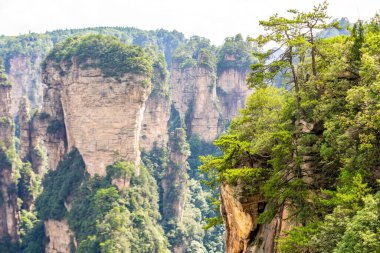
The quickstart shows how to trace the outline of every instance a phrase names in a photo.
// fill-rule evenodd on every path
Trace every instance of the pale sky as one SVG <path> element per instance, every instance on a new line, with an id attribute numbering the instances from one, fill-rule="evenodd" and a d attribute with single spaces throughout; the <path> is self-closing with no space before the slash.
<path id="1" fill-rule="evenodd" d="M 254 36 L 261 32 L 257 21 L 265 19 L 275 13 L 284 13 L 287 9 L 294 8 L 307 11 L 323 0 L 0 0 L 0 34 L 9 35 L 16 35 L 30 32 L 43 32 L 58 29 L 103 26 L 131 26 L 146 30 L 162 28 L 169 30 L 175 29 L 185 34 L 185 36 L 198 35 L 209 38 L 214 44 L 219 45 L 223 42 L 225 37 L 240 34 Z M 333 18 L 348 17 L 351 22 L 361 19 L 365 20 L 373 17 L 375 13 L 380 11 L 380 0 L 330 0 L 329 13 Z"/>

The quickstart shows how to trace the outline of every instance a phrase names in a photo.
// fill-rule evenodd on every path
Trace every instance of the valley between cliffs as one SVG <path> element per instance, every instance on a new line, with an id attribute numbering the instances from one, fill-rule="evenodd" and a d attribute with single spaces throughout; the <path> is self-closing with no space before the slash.
<path id="1" fill-rule="evenodd" d="M 16 132 L 10 128 L 1 134 L 8 142 L 8 149 L 17 142 L 17 156 L 11 157 L 14 165 L 2 168 L 5 174 L 0 186 L 5 189 L 16 182 L 19 190 L 12 195 L 6 194 L 12 204 L 1 211 L 0 221 L 4 224 L 1 237 L 14 245 L 15 252 L 35 252 L 58 253 L 111 251 L 116 252 L 224 252 L 224 230 L 222 226 L 203 231 L 206 221 L 217 213 L 209 201 L 216 193 L 200 183 L 203 177 L 196 169 L 200 163 L 198 156 L 218 153 L 212 143 L 226 128 L 233 117 L 239 113 L 251 91 L 247 88 L 245 80 L 249 67 L 253 60 L 250 55 L 251 45 L 239 36 L 233 37 L 217 52 L 206 38 L 196 37 L 185 40 L 183 35 L 169 32 L 151 33 L 152 38 L 163 43 L 158 44 L 130 46 L 116 37 L 121 34 L 129 36 L 128 29 L 116 31 L 115 37 L 102 35 L 101 28 L 92 35 L 78 35 L 55 44 L 49 41 L 39 41 L 38 35 L 33 35 L 39 43 L 46 42 L 45 47 L 31 48 L 27 55 L 12 49 L 12 44 L 6 49 L 4 74 L 10 77 L 3 92 L 4 116 L 16 121 Z M 22 36 L 14 41 L 14 45 L 24 38 Z M 21 201 L 21 205 L 16 204 L 17 197 Z M 235 56 L 236 50 L 241 52 Z"/>

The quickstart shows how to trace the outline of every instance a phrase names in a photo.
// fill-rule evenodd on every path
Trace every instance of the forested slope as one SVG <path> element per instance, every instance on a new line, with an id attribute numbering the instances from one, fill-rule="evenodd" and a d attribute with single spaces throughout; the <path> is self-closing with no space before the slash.
<path id="1" fill-rule="evenodd" d="M 267 32 L 254 40 L 261 46 L 274 41 L 282 52 L 275 60 L 267 61 L 276 50 L 262 51 L 257 54 L 259 62 L 253 65 L 249 80 L 250 85 L 254 90 L 240 116 L 233 120 L 227 134 L 223 134 L 215 143 L 224 153 L 220 156 L 207 156 L 202 159 L 204 163 L 201 168 L 213 179 L 210 184 L 221 188 L 222 214 L 227 230 L 226 252 L 380 252 L 380 195 L 379 191 L 380 113 L 379 73 L 380 67 L 380 19 L 378 15 L 367 22 L 358 21 L 350 30 L 351 36 L 338 36 L 325 39 L 316 37 L 318 31 L 338 25 L 334 23 L 327 25 L 327 2 L 306 13 L 290 9 L 290 18 L 275 15 L 260 23 Z M 283 87 L 277 88 L 270 85 L 278 73 L 283 73 Z"/>

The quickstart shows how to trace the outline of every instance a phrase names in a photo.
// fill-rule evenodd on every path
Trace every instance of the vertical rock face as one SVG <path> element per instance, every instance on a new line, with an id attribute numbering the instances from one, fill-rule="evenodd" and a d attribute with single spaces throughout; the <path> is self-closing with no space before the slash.
<path id="1" fill-rule="evenodd" d="M 236 196 L 239 190 L 226 184 L 221 187 L 221 196 L 222 210 L 221 210 L 226 228 L 226 248 L 228 253 L 248 252 L 247 250 L 251 242 L 252 236 L 258 226 L 258 216 L 259 212 L 260 196 L 254 196 L 247 198 L 242 197 L 238 199 Z"/>
<path id="2" fill-rule="evenodd" d="M 20 99 L 24 96 L 28 97 L 30 101 L 33 108 L 41 104 L 42 100 L 43 88 L 42 83 L 40 77 L 41 70 L 40 69 L 40 65 L 43 59 L 43 58 L 39 56 L 35 57 L 17 55 L 9 60 L 9 79 L 13 86 L 11 94 L 12 98 L 12 103 L 10 111 L 13 116 L 17 112 Z"/>
<path id="3" fill-rule="evenodd" d="M 70 243 L 73 243 L 75 246 L 74 235 L 70 229 L 67 220 L 58 221 L 52 220 L 48 220 L 44 222 L 46 236 L 48 239 L 49 243 L 46 244 L 45 251 L 47 253 L 71 253 L 70 247 Z"/>
<path id="4" fill-rule="evenodd" d="M 140 149 L 148 151 L 152 149 L 155 144 L 160 147 L 165 147 L 168 141 L 168 123 L 170 115 L 170 99 L 168 96 L 157 94 L 151 94 L 146 102 L 146 104 L 142 124 L 140 142 Z"/>
<path id="5" fill-rule="evenodd" d="M 198 67 L 181 69 L 175 62 L 172 66 L 171 78 L 173 99 L 173 103 L 181 118 L 181 120 L 185 122 L 189 132 L 197 135 L 202 139 L 208 142 L 213 142 L 223 129 L 221 125 L 221 121 L 220 110 L 218 110 L 218 100 L 216 94 L 216 81 L 215 74 L 209 70 L 203 67 Z"/>
<path id="6" fill-rule="evenodd" d="M 143 84 L 150 81 L 147 77 L 127 74 L 118 80 L 111 78 L 104 78 L 100 69 L 81 69 L 74 64 L 63 76 L 52 65 L 46 68 L 44 74 L 44 81 L 47 85 L 46 101 L 60 101 L 53 103 L 46 103 L 44 110 L 48 114 L 56 109 L 60 110 L 58 105 L 62 105 L 63 119 L 59 126 L 64 126 L 67 139 L 67 147 L 77 147 L 82 155 L 85 162 L 87 171 L 92 175 L 98 174 L 103 177 L 106 173 L 106 166 L 120 159 L 133 161 L 135 165 L 139 163 L 139 139 L 145 103 L 150 91 L 149 86 Z M 49 163 L 57 164 L 55 159 L 51 161 L 49 156 Z M 54 121 L 49 121 L 51 127 Z"/>
<path id="7" fill-rule="evenodd" d="M 9 237 L 12 243 L 16 243 L 18 239 L 18 233 L 17 235 L 18 228 L 17 223 L 18 219 L 17 214 L 18 214 L 17 199 L 17 190 L 14 173 L 15 167 L 15 150 L 13 137 L 14 135 L 13 120 L 10 113 L 11 97 L 11 87 L 7 81 L 0 68 L 0 240 Z"/>
<path id="8" fill-rule="evenodd" d="M 176 218 L 176 220 L 180 222 L 183 216 L 184 206 L 186 200 L 185 195 L 187 188 L 187 174 L 188 166 L 187 159 L 189 155 L 189 148 L 186 142 L 186 136 L 185 131 L 181 128 L 177 128 L 174 132 L 170 134 L 169 146 L 170 158 L 169 156 L 170 163 L 165 177 L 162 181 L 163 195 L 163 215 L 164 219 L 168 220 L 172 218 Z"/>
<path id="9" fill-rule="evenodd" d="M 247 71 L 241 71 L 235 68 L 229 68 L 224 70 L 219 74 L 217 82 L 217 91 L 223 114 L 224 118 L 230 121 L 235 116 L 239 113 L 239 110 L 245 106 L 245 102 L 247 98 L 252 92 L 252 90 L 249 90 L 246 83 Z"/>
<path id="10" fill-rule="evenodd" d="M 26 97 L 22 97 L 20 101 L 19 110 L 18 114 L 19 118 L 18 118 L 20 129 L 20 146 L 19 155 L 21 159 L 21 160 L 25 162 L 29 157 L 30 143 L 30 108 L 28 99 Z"/>
<path id="11" fill-rule="evenodd" d="M 231 186 L 225 183 L 221 188 L 221 210 L 226 230 L 226 253 L 276 253 L 276 241 L 281 234 L 285 231 L 288 230 L 291 224 L 287 219 L 287 209 L 284 208 L 280 210 L 270 223 L 266 224 L 258 224 L 258 220 L 259 214 L 263 212 L 265 208 L 265 204 L 262 196 L 259 194 L 248 196 L 241 196 L 242 190 L 237 186 Z"/>
<path id="12" fill-rule="evenodd" d="M 43 111 L 36 113 L 31 122 L 31 151 L 30 149 L 32 163 L 34 171 L 36 171 L 40 174 L 43 174 L 47 168 L 54 170 L 57 167 L 58 163 L 63 157 L 67 150 L 66 130 L 64 124 L 64 117 L 61 99 L 61 87 L 57 84 L 52 84 L 44 89 L 43 104 Z"/>
<path id="13" fill-rule="evenodd" d="M 49 56 L 43 68 L 42 79 L 46 86 L 43 99 L 43 109 L 32 118 L 32 127 L 31 142 L 33 166 L 36 162 L 39 172 L 44 170 L 43 156 L 46 152 L 49 169 L 55 169 L 65 153 L 73 147 L 77 148 L 83 159 L 87 172 L 92 176 L 96 175 L 105 176 L 107 166 L 119 160 L 127 160 L 134 163 L 137 171 L 140 159 L 139 144 L 141 128 L 146 101 L 151 91 L 151 63 L 142 50 L 138 48 L 129 48 L 117 40 L 94 35 L 67 41 L 67 43 L 84 43 L 66 45 L 79 50 L 63 58 L 56 57 L 63 53 L 59 47 L 55 48 Z M 66 220 L 45 220 L 45 232 L 48 238 L 48 242 L 45 248 L 47 253 L 70 252 L 70 242 L 75 241 Z M 115 52 L 105 53 L 110 43 L 114 46 Z M 69 208 L 70 202 L 64 205 Z M 114 59 L 111 63 L 108 58 Z"/>

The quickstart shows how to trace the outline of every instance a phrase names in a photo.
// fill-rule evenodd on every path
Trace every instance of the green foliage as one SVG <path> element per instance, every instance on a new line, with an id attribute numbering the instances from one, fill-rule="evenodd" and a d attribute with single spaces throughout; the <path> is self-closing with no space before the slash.
<path id="1" fill-rule="evenodd" d="M 151 95 L 151 96 L 158 95 L 169 97 L 169 74 L 165 60 L 164 55 L 160 52 L 159 52 L 157 48 L 147 48 L 148 52 L 150 56 L 153 60 L 153 78 L 152 76 L 153 89 Z"/>
<path id="2" fill-rule="evenodd" d="M 1 169 L 6 168 L 10 168 L 12 165 L 12 160 L 8 155 L 8 153 L 6 149 L 5 148 L 4 146 L 3 148 L 0 142 L 0 167 Z"/>
<path id="3" fill-rule="evenodd" d="M 338 243 L 337 248 L 333 251 L 337 253 L 350 252 L 356 253 L 363 252 L 380 252 L 380 195 L 379 193 L 374 196 L 372 195 L 367 196 L 364 200 L 365 203 L 363 209 L 359 210 L 355 216 L 351 220 L 347 225 L 346 229 L 343 235 L 342 240 Z"/>
<path id="4" fill-rule="evenodd" d="M 377 252 L 379 245 L 378 187 L 379 142 L 380 136 L 378 106 L 380 102 L 379 90 L 380 55 L 378 23 L 359 23 L 353 27 L 352 36 L 323 39 L 314 34 L 318 30 L 333 27 L 338 24 L 327 25 L 326 2 L 305 13 L 290 9 L 291 19 L 274 15 L 267 21 L 261 22 L 267 33 L 255 39 L 259 46 L 274 42 L 281 46 L 277 49 L 256 53 L 259 62 L 253 65 L 249 81 L 256 91 L 247 99 L 246 108 L 232 122 L 228 132 L 214 142 L 221 150 L 223 155 L 203 157 L 200 169 L 213 179 L 206 184 L 212 187 L 218 187 L 222 184 L 236 185 L 237 197 L 251 196 L 259 194 L 265 198 L 265 211 L 259 210 L 259 223 L 268 223 L 285 208 L 288 214 L 287 221 L 294 225 L 278 241 L 277 249 L 281 252 Z M 271 87 L 271 83 L 279 73 L 283 74 L 285 89 Z M 209 220 L 216 223 L 217 218 Z"/>
<path id="5" fill-rule="evenodd" d="M 247 41 L 244 41 L 242 36 L 239 34 L 234 37 L 230 37 L 226 38 L 224 43 L 218 52 L 217 56 L 218 60 L 217 67 L 218 73 L 220 73 L 227 69 L 233 68 L 244 72 L 249 70 L 251 65 L 254 61 L 252 54 L 253 48 L 251 42 Z"/>
<path id="6" fill-rule="evenodd" d="M 124 182 L 128 179 L 132 178 L 132 175 L 133 177 L 135 171 L 135 167 L 133 163 L 128 161 L 119 161 L 115 163 L 114 164 L 107 167 L 107 176 L 111 178 L 112 179 L 120 179 L 124 180 Z"/>
<path id="7" fill-rule="evenodd" d="M 195 67 L 203 67 L 213 72 L 216 70 L 216 58 L 214 54 L 215 48 L 211 46 L 209 40 L 198 36 L 192 36 L 186 44 L 176 49 L 173 55 L 173 62 L 177 64 L 180 69 L 185 69 Z"/>
<path id="8" fill-rule="evenodd" d="M 29 209 L 29 205 L 32 203 L 35 198 L 41 191 L 41 181 L 40 177 L 33 172 L 32 168 L 30 163 L 25 163 L 20 169 L 19 174 L 20 172 L 20 177 L 18 180 L 18 196 L 22 201 L 21 208 L 24 209 Z"/>
<path id="9" fill-rule="evenodd" d="M 56 170 L 52 170 L 47 173 L 42 183 L 44 189 L 40 196 L 36 199 L 36 210 L 38 211 L 39 217 L 44 220 L 51 219 L 60 220 L 65 217 L 67 211 L 66 210 L 64 204 L 67 198 L 76 192 L 80 185 L 87 176 L 84 162 L 78 150 L 74 148 L 57 166 Z"/>
<path id="10" fill-rule="evenodd" d="M 105 178 L 96 177 L 86 180 L 81 186 L 75 195 L 72 204 L 72 208 L 68 215 L 69 225 L 74 231 L 79 244 L 77 252 L 167 252 L 167 242 L 162 229 L 157 223 L 159 219 L 157 187 L 149 171 L 142 167 L 138 177 L 131 172 L 133 167 L 130 162 L 120 161 L 108 167 L 107 174 Z M 111 178 L 120 176 L 122 177 L 126 176 L 130 177 L 130 184 L 128 188 L 119 190 L 111 184 Z"/>
<path id="11" fill-rule="evenodd" d="M 179 113 L 175 108 L 174 104 L 171 105 L 170 117 L 168 123 L 168 131 L 169 133 L 174 131 L 176 128 L 180 128 L 182 127 L 184 123 L 182 123 Z"/>
<path id="12" fill-rule="evenodd" d="M 5 72 L 4 65 L 2 58 L 0 56 L 0 87 L 3 86 L 11 86 L 11 83 L 9 81 L 7 76 Z"/>
<path id="13" fill-rule="evenodd" d="M 79 67 L 83 68 L 94 67 L 100 68 L 106 77 L 119 77 L 127 73 L 132 73 L 150 76 L 152 75 L 152 62 L 148 55 L 141 47 L 135 46 L 131 46 L 124 44 L 115 37 L 98 35 L 88 35 L 84 36 L 71 37 L 62 42 L 58 43 L 51 52 L 47 56 L 43 68 L 45 68 L 50 61 L 56 68 L 60 68 L 60 64 L 63 62 L 69 68 L 73 62 L 73 56 L 75 60 Z"/>
<path id="14" fill-rule="evenodd" d="M 43 221 L 33 220 L 32 219 L 33 222 L 32 227 L 28 229 L 26 233 L 22 239 L 21 250 L 22 253 L 29 253 L 44 252 L 45 250 L 45 241 L 46 239 L 44 225 Z M 25 220 L 25 216 L 23 216 L 24 221 L 23 221 L 22 225 L 24 225 Z M 31 221 L 27 222 L 28 223 Z M 30 226 L 29 224 L 28 227 Z"/>
<path id="15" fill-rule="evenodd" d="M 220 150 L 214 145 L 212 143 L 208 143 L 204 141 L 197 135 L 193 134 L 188 138 L 188 142 L 190 147 L 190 155 L 188 159 L 188 162 L 190 167 L 189 176 L 198 180 L 203 180 L 206 178 L 198 171 L 198 167 L 202 164 L 199 157 L 202 156 L 212 155 L 216 155 L 220 154 Z"/>

